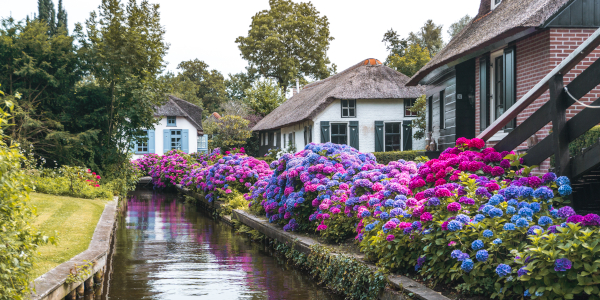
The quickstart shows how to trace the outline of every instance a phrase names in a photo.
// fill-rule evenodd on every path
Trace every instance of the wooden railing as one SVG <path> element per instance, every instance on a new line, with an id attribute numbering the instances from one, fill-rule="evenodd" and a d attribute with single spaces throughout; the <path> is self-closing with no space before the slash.
<path id="1" fill-rule="evenodd" d="M 582 175 L 583 170 L 590 169 L 575 164 L 590 164 L 592 161 L 575 160 L 571 163 L 568 144 L 600 122 L 600 109 L 585 108 L 567 122 L 566 119 L 566 110 L 576 102 L 565 92 L 563 76 L 600 45 L 600 28 L 513 105 L 477 137 L 487 141 L 546 91 L 550 89 L 550 100 L 541 107 L 494 146 L 497 151 L 511 151 L 520 145 L 550 122 L 552 123 L 552 133 L 530 149 L 524 158 L 524 165 L 538 165 L 550 156 L 555 155 L 555 173 L 576 178 Z M 600 59 L 598 59 L 568 84 L 567 88 L 573 97 L 579 99 L 600 84 Z M 600 106 L 600 97 L 590 105 Z"/>

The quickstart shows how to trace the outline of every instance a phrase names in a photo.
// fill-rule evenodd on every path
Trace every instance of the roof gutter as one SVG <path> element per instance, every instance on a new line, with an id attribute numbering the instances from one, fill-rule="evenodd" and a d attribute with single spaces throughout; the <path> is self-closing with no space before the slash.
<path id="1" fill-rule="evenodd" d="M 451 67 L 501 47 L 531 34 L 539 30 L 535 27 L 516 27 L 479 46 L 454 56 L 433 66 L 411 78 L 405 86 L 415 86 L 419 84 L 424 85 L 444 69 Z"/>

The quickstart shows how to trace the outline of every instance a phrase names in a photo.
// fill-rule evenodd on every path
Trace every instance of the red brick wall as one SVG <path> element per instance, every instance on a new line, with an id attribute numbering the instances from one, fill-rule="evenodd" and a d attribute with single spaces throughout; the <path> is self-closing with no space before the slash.
<path id="1" fill-rule="evenodd" d="M 556 66 L 593 33 L 595 29 L 549 29 L 535 34 L 517 42 L 516 49 L 517 100 L 523 96 Z M 598 48 L 574 68 L 564 76 L 565 86 L 600 56 L 600 48 Z M 549 100 L 549 92 L 546 92 L 517 116 L 517 126 Z M 479 69 L 479 62 L 477 59 L 476 67 L 476 135 L 480 133 L 480 120 Z M 589 103 L 597 99 L 600 95 L 600 90 L 598 87 L 580 100 L 585 103 Z M 551 128 L 551 122 L 535 134 L 540 141 L 547 136 Z M 568 111 L 567 118 L 571 118 L 584 107 L 574 104 Z M 547 159 L 535 173 L 544 173 L 550 167 Z M 526 149 L 526 143 L 522 143 L 517 149 Z M 490 146 L 496 143 L 490 142 Z"/>

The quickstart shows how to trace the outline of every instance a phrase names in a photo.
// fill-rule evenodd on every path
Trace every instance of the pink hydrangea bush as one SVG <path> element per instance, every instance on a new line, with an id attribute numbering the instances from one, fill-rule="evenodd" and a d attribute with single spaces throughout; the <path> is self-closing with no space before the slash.
<path id="1" fill-rule="evenodd" d="M 349 146 L 330 143 L 322 144 L 311 143 L 303 150 L 295 154 L 285 154 L 279 160 L 272 162 L 271 166 L 274 170 L 273 176 L 258 182 L 251 189 L 246 198 L 252 201 L 251 205 L 262 205 L 270 222 L 275 222 L 284 225 L 284 230 L 297 230 L 308 232 L 318 229 L 323 232 L 327 227 L 322 220 L 338 210 L 343 213 L 346 209 L 342 204 L 347 199 L 344 195 L 353 176 L 362 170 L 374 169 L 375 157 L 371 154 L 364 154 Z"/>
<path id="2" fill-rule="evenodd" d="M 131 162 L 133 166 L 142 172 L 142 176 L 149 176 L 149 172 L 156 166 L 158 162 L 161 157 L 160 155 L 152 153 L 153 154 L 144 154 L 143 157 L 136 159 Z"/>
<path id="3" fill-rule="evenodd" d="M 198 165 L 186 174 L 181 180 L 181 184 L 197 191 L 204 195 L 209 202 L 219 198 L 226 197 L 236 191 L 240 193 L 247 193 L 251 187 L 258 181 L 268 177 L 273 173 L 268 164 L 265 162 L 241 153 L 235 154 L 228 153 L 224 156 L 222 156 L 211 166 L 205 161 L 202 166 Z"/>
<path id="4" fill-rule="evenodd" d="M 189 155 L 179 150 L 170 150 L 165 155 L 161 156 L 155 167 L 150 169 L 149 174 L 152 178 L 153 185 L 158 188 L 165 188 L 174 186 L 180 183 L 183 178 L 189 171 L 194 162 Z"/>

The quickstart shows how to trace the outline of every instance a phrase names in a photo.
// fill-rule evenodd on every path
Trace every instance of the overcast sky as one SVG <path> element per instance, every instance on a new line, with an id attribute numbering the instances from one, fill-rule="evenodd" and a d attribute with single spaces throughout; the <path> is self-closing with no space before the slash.
<path id="1" fill-rule="evenodd" d="M 427 19 L 431 19 L 437 24 L 442 24 L 445 42 L 449 40 L 447 32 L 448 26 L 466 14 L 472 17 L 477 13 L 480 0 L 370 0 L 366 1 L 348 0 L 312 0 L 313 4 L 321 14 L 329 18 L 331 35 L 336 39 L 331 43 L 328 55 L 332 63 L 337 64 L 339 72 L 366 58 L 376 58 L 383 61 L 387 55 L 384 43 L 381 42 L 383 35 L 388 29 L 392 28 L 405 38 L 409 32 L 418 30 Z M 247 64 L 241 57 L 235 39 L 239 36 L 246 36 L 254 14 L 269 8 L 267 0 L 149 0 L 153 3 L 160 3 L 161 22 L 166 30 L 165 40 L 171 45 L 166 58 L 168 70 L 175 71 L 178 62 L 199 58 L 225 75 L 242 71 Z M 68 14 L 69 28 L 71 33 L 76 22 L 84 23 L 91 11 L 97 9 L 101 0 L 62 0 Z M 17 21 L 37 11 L 37 0 L 3 1 L 1 17 L 8 17 L 10 13 Z M 294 0 L 295 3 L 307 1 Z M 54 0 L 56 6 L 59 0 Z"/>

